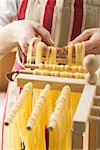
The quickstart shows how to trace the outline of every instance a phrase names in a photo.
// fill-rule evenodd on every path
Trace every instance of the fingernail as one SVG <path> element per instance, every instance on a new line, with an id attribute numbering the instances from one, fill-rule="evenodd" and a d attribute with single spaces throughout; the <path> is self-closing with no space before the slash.
<path id="1" fill-rule="evenodd" d="M 54 43 L 54 42 L 52 38 L 50 40 L 50 45 L 52 45 L 53 47 Z"/>

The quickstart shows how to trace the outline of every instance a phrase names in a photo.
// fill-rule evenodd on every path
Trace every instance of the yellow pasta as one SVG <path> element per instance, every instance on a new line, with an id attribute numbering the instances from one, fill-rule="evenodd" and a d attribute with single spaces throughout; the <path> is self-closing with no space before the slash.
<path id="1" fill-rule="evenodd" d="M 27 63 L 30 64 L 31 64 L 32 58 L 32 52 L 34 48 L 34 44 L 36 40 L 40 40 L 39 39 L 38 37 L 34 37 L 31 41 L 29 45 L 28 51 L 27 54 Z"/>
<path id="2" fill-rule="evenodd" d="M 36 59 L 35 57 L 36 61 L 35 59 L 36 64 L 42 63 L 42 61 L 43 49 L 45 44 L 41 42 L 40 41 L 37 45 L 36 50 Z"/>
<path id="3" fill-rule="evenodd" d="M 83 59 L 85 56 L 85 48 L 84 43 L 79 43 L 75 44 L 75 61 L 76 65 L 78 65 L 82 66 Z"/>
<path id="4" fill-rule="evenodd" d="M 21 93 L 18 97 L 18 99 L 13 106 L 6 118 L 5 123 L 6 126 L 9 125 L 5 130 L 5 150 L 12 150 L 22 150 L 22 143 L 25 147 L 25 150 L 47 150 L 47 146 L 49 150 L 71 150 L 72 146 L 71 139 L 71 134 L 73 119 L 74 114 L 75 114 L 80 97 L 80 93 L 71 92 L 70 86 L 63 87 L 61 91 L 59 90 L 51 90 L 52 85 L 48 84 L 42 89 L 38 89 L 34 88 L 34 84 L 28 82 L 24 87 Z M 82 65 L 82 61 L 85 55 L 85 48 L 84 43 L 80 43 L 73 45 L 72 44 L 68 46 L 68 64 L 58 65 L 56 56 L 57 54 L 56 48 L 52 47 L 48 47 L 46 54 L 46 59 L 43 64 L 43 50 L 46 45 L 42 42 L 38 42 L 36 47 L 36 51 L 35 64 L 39 67 L 31 71 L 29 72 L 34 74 L 32 75 L 50 76 L 54 77 L 70 78 L 85 79 L 85 72 Z M 31 64 L 32 56 L 32 52 L 34 41 L 38 39 L 36 37 L 31 43 L 27 56 L 27 63 Z M 75 46 L 75 63 L 73 60 L 73 49 Z M 48 127 L 49 144 L 48 142 L 48 138 L 44 136 L 46 135 L 47 127 Z"/>
<path id="5" fill-rule="evenodd" d="M 74 48 L 73 44 L 69 44 L 68 47 L 68 65 L 72 65 L 73 63 L 73 46 Z"/>
<path id="6" fill-rule="evenodd" d="M 70 95 L 71 91 L 69 87 L 67 86 L 62 89 L 61 94 L 58 98 L 58 101 L 57 99 L 56 104 L 53 114 L 51 115 L 49 124 L 48 129 L 50 133 L 49 138 L 49 149 L 60 150 L 60 149 L 64 150 L 68 149 L 69 150 L 70 144 L 68 140 L 67 142 L 67 137 L 68 139 L 70 138 L 69 135 L 69 128 L 72 128 L 68 125 L 71 125 L 67 122 L 71 120 L 70 114 L 70 110 L 69 106 L 70 102 Z M 63 128 L 62 126 L 63 123 Z M 70 131 L 71 133 L 71 130 Z"/>
<path id="7" fill-rule="evenodd" d="M 22 91 L 14 105 L 6 118 L 5 123 L 5 125 L 10 125 L 7 127 L 5 127 L 5 149 L 11 150 L 11 148 L 17 150 L 21 150 L 21 142 L 24 141 L 24 137 L 26 136 L 25 127 L 25 125 L 32 109 L 31 107 L 32 95 L 32 83 L 29 82 L 29 83 L 25 85 Z M 9 141 L 10 139 L 10 143 Z"/>
<path id="8" fill-rule="evenodd" d="M 56 64 L 56 57 L 57 53 L 56 48 L 52 47 L 48 47 L 48 49 L 46 53 L 46 64 Z"/>

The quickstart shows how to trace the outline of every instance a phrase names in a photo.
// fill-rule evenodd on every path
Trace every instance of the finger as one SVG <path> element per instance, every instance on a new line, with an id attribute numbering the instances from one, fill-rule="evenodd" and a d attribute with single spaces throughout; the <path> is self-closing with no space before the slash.
<path id="1" fill-rule="evenodd" d="M 32 29 L 30 29 L 29 33 L 27 33 L 26 39 L 24 40 L 26 40 L 29 45 L 30 43 L 33 38 L 37 36 L 34 30 Z"/>
<path id="2" fill-rule="evenodd" d="M 33 48 L 33 56 L 35 56 L 36 52 L 37 45 L 40 41 L 40 39 L 38 38 L 34 41 Z"/>
<path id="3" fill-rule="evenodd" d="M 72 41 L 70 43 L 74 44 L 77 43 L 88 40 L 92 35 L 92 34 L 91 30 L 85 30 L 84 32 L 77 37 Z"/>
<path id="4" fill-rule="evenodd" d="M 46 45 L 44 45 L 43 50 L 43 56 L 46 56 L 46 53 L 48 49 L 48 46 Z"/>
<path id="5" fill-rule="evenodd" d="M 100 49 L 100 41 L 98 40 L 94 37 L 93 37 L 89 40 L 84 42 L 86 49 L 86 51 L 97 48 L 99 47 Z"/>
<path id="6" fill-rule="evenodd" d="M 35 36 L 36 38 L 36 34 L 33 29 L 31 30 L 30 31 L 27 35 L 26 39 L 24 39 L 28 44 L 28 50 L 30 46 L 29 46 L 31 43 L 31 49 L 33 57 L 35 54 L 35 44 L 39 41 L 40 43 L 40 39 L 38 38 L 33 42 L 32 43 L 32 38 L 33 40 Z"/>
<path id="7" fill-rule="evenodd" d="M 100 54 L 100 46 L 98 47 L 97 47 L 93 49 L 88 50 L 86 51 L 86 55 L 91 54 Z"/>
<path id="8" fill-rule="evenodd" d="M 48 48 L 48 46 L 44 43 L 39 40 L 36 40 L 34 43 L 34 54 L 35 56 L 38 44 L 39 43 L 41 42 L 43 50 L 43 56 L 46 56 L 46 52 Z"/>
<path id="9" fill-rule="evenodd" d="M 38 34 L 42 36 L 44 42 L 49 45 L 54 45 L 54 42 L 49 32 L 43 27 L 39 24 L 35 23 L 33 23 L 33 26 L 35 30 Z"/>
<path id="10" fill-rule="evenodd" d="M 19 44 L 20 47 L 22 51 L 25 55 L 27 55 L 28 47 L 28 43 L 24 41 L 20 41 Z"/>

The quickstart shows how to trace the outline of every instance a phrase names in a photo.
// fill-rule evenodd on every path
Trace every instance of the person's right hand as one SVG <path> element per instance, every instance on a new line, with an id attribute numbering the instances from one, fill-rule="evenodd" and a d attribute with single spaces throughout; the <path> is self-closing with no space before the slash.
<path id="1" fill-rule="evenodd" d="M 12 35 L 12 39 L 19 44 L 19 45 L 24 53 L 26 53 L 26 49 L 27 49 L 30 42 L 32 38 L 38 35 L 40 35 L 42 38 L 43 42 L 47 44 L 48 45 L 53 45 L 54 43 L 49 32 L 42 26 L 38 23 L 31 21 L 25 20 L 21 20 L 23 21 L 16 21 L 8 25 L 9 30 L 7 31 L 11 32 L 10 35 Z"/>

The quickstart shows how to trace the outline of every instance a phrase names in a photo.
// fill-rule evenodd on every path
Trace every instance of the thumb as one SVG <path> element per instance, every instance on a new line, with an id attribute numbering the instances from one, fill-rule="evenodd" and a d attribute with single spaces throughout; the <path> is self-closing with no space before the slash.
<path id="1" fill-rule="evenodd" d="M 74 44 L 77 43 L 88 40 L 92 35 L 92 33 L 90 29 L 86 30 L 72 41 L 70 43 Z"/>
<path id="2" fill-rule="evenodd" d="M 48 45 L 54 45 L 54 42 L 50 34 L 44 27 L 37 23 L 33 23 L 34 30 L 42 37 L 44 42 Z"/>

